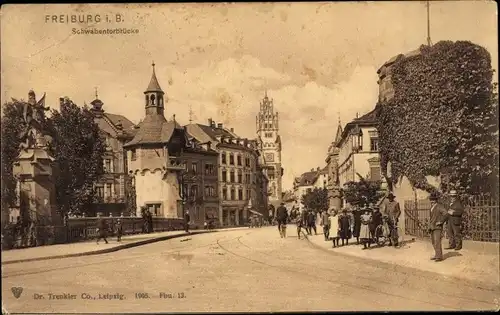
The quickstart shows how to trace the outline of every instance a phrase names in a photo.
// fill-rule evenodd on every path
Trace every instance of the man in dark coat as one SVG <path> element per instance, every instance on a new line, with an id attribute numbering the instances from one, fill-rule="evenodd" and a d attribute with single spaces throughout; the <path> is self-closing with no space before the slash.
<path id="1" fill-rule="evenodd" d="M 282 225 L 286 225 L 288 217 L 288 212 L 285 206 L 284 207 L 284 203 L 281 203 L 279 207 L 276 210 L 276 217 L 278 225 L 278 230 L 281 231 L 281 227 Z"/>
<path id="2" fill-rule="evenodd" d="M 312 235 L 312 230 L 314 230 L 315 234 L 316 235 L 317 235 L 316 224 L 316 215 L 314 211 L 310 210 L 307 215 L 307 224 L 309 231 L 309 235 Z"/>
<path id="3" fill-rule="evenodd" d="M 148 209 L 146 213 L 147 213 L 148 229 L 149 227 L 148 233 L 152 233 L 153 231 L 153 218 L 151 213 Z"/>
<path id="4" fill-rule="evenodd" d="M 431 202 L 431 211 L 429 225 L 429 231 L 431 235 L 432 246 L 434 247 L 435 255 L 430 259 L 438 262 L 443 260 L 442 245 L 442 240 L 443 224 L 447 221 L 449 216 L 446 210 L 442 205 L 438 203 L 438 194 L 434 192 L 428 197 Z"/>
<path id="5" fill-rule="evenodd" d="M 306 233 L 310 235 L 309 226 L 308 228 L 307 220 L 308 210 L 304 208 L 301 214 L 302 225 L 305 227 L 306 231 Z"/>
<path id="6" fill-rule="evenodd" d="M 104 239 L 105 243 L 108 244 L 108 242 L 106 238 L 107 236 L 108 227 L 107 223 L 105 219 L 101 217 L 101 213 L 98 213 L 97 216 L 97 232 L 98 236 L 96 242 L 98 244 L 99 244 L 100 239 Z"/>
<path id="7" fill-rule="evenodd" d="M 462 249 L 462 237 L 461 233 L 462 217 L 464 210 L 464 208 L 458 197 L 456 190 L 451 190 L 449 194 L 451 200 L 448 212 L 449 218 L 447 224 L 447 231 L 449 242 L 449 247 L 445 249 L 454 249 L 458 251 Z"/>
<path id="8" fill-rule="evenodd" d="M 117 219 L 116 225 L 115 226 L 115 230 L 117 238 L 117 242 L 121 242 L 121 238 L 123 234 L 123 228 L 122 224 L 121 219 Z"/>
<path id="9" fill-rule="evenodd" d="M 185 232 L 189 232 L 189 226 L 190 218 L 189 211 L 186 211 L 184 216 L 184 220 Z"/>

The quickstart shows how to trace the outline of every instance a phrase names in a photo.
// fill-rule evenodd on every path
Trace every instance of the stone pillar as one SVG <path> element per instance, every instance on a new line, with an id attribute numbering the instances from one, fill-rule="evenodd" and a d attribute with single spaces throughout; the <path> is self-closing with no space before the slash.
<path id="1" fill-rule="evenodd" d="M 239 215 L 240 211 L 241 210 L 237 209 L 235 211 L 235 222 L 238 227 L 239 225 L 239 219 L 240 221 Z"/>
<path id="2" fill-rule="evenodd" d="M 54 159 L 50 156 L 44 148 L 30 148 L 22 150 L 14 165 L 14 175 L 19 178 L 20 186 L 20 203 L 23 209 L 21 211 L 28 211 L 31 220 L 38 221 L 40 225 L 46 226 L 53 230 L 54 237 L 59 240 L 62 236 L 55 235 L 64 231 L 55 230 L 54 226 L 62 226 L 62 218 L 57 210 L 54 179 L 55 168 L 53 164 Z M 47 242 L 51 243 L 56 240 L 50 238 Z"/>

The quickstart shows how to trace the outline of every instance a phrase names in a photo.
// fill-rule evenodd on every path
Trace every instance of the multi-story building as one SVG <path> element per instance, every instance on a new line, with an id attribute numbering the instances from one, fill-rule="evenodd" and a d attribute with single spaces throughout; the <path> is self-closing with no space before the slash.
<path id="1" fill-rule="evenodd" d="M 344 184 L 350 181 L 359 181 L 359 175 L 369 180 L 381 180 L 380 163 L 378 148 L 378 143 L 377 122 L 374 110 L 360 117 L 355 119 L 347 124 L 343 130 L 340 139 L 336 145 L 339 151 L 338 160 L 338 170 L 340 187 L 344 187 Z"/>
<path id="2" fill-rule="evenodd" d="M 318 169 L 311 169 L 311 171 L 303 173 L 301 176 L 294 179 L 293 188 L 293 193 L 297 202 L 298 207 L 300 212 L 303 212 L 304 206 L 301 201 L 302 201 L 302 196 L 314 190 L 314 184 L 319 175 Z"/>
<path id="3" fill-rule="evenodd" d="M 145 92 L 145 116 L 142 122 L 137 126 L 137 130 L 132 140 L 126 143 L 124 147 L 127 151 L 127 162 L 129 173 L 133 176 L 136 194 L 137 215 L 140 215 L 140 208 L 145 205 L 154 217 L 179 218 L 183 216 L 183 202 L 180 184 L 181 180 L 181 175 L 186 169 L 186 165 L 182 161 L 181 155 L 188 142 L 185 130 L 175 120 L 175 115 L 173 120 L 167 121 L 164 116 L 164 93 L 157 80 L 153 63 L 153 73 L 149 84 Z"/>
<path id="4" fill-rule="evenodd" d="M 208 119 L 208 125 L 196 124 L 191 124 L 186 126 L 188 133 L 201 142 L 210 142 L 214 144 L 214 149 L 219 153 L 219 167 L 218 171 L 219 185 L 219 221 L 221 225 L 227 226 L 242 225 L 247 223 L 249 208 L 253 208 L 259 210 L 264 206 L 262 203 L 262 188 L 264 184 L 259 178 L 260 174 L 258 162 L 259 152 L 258 152 L 254 141 L 238 137 L 235 133 L 233 128 L 229 129 L 224 128 L 222 123 L 217 124 L 212 119 Z"/>
<path id="5" fill-rule="evenodd" d="M 95 117 L 95 121 L 99 128 L 106 142 L 106 151 L 103 160 L 105 173 L 95 185 L 98 196 L 98 202 L 87 211 L 87 215 L 94 216 L 96 211 L 103 212 L 106 216 L 110 213 L 118 217 L 122 212 L 127 213 L 126 205 L 129 185 L 128 184 L 129 178 L 127 168 L 126 152 L 123 146 L 134 137 L 136 130 L 133 123 L 124 116 L 105 112 L 103 108 L 104 103 L 99 99 L 96 92 L 96 99 L 91 102 L 92 106 L 90 110 Z"/>
<path id="6" fill-rule="evenodd" d="M 313 184 L 313 186 L 314 188 L 323 189 L 327 188 L 328 184 L 328 169 L 329 168 L 325 167 L 322 169 L 318 167 L 317 170 L 317 176 Z"/>
<path id="7" fill-rule="evenodd" d="M 206 220 L 218 220 L 219 205 L 218 182 L 218 170 L 219 154 L 212 146 L 211 142 L 202 143 L 190 135 L 188 135 L 189 145 L 182 151 L 181 158 L 187 169 L 183 174 L 182 181 L 182 188 L 184 203 L 184 208 L 189 211 L 192 222 L 197 226 L 202 227 Z"/>
<path id="8" fill-rule="evenodd" d="M 325 161 L 327 163 L 328 177 L 327 187 L 328 191 L 329 209 L 331 210 L 335 209 L 340 210 L 342 206 L 341 189 L 339 179 L 338 169 L 339 149 L 336 145 L 340 142 L 342 133 L 342 129 L 340 121 L 339 121 L 335 139 L 330 145 L 328 149 L 328 153 L 327 157 Z"/>
<path id="9" fill-rule="evenodd" d="M 274 111 L 274 104 L 273 99 L 269 99 L 266 92 L 265 96 L 260 103 L 260 110 L 256 118 L 256 123 L 258 148 L 261 155 L 261 163 L 264 173 L 269 181 L 268 191 L 269 197 L 269 201 L 275 208 L 282 202 L 282 178 L 284 170 L 283 170 L 281 162 L 281 152 L 282 148 L 281 143 L 281 139 L 279 133 L 279 113 Z"/>

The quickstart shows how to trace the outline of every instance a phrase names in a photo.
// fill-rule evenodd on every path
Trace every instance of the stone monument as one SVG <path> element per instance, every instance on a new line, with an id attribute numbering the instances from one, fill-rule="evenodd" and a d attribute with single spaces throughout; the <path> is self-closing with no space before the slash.
<path id="1" fill-rule="evenodd" d="M 19 181 L 20 205 L 20 210 L 29 221 L 31 225 L 51 227 L 62 225 L 62 218 L 57 212 L 54 179 L 54 158 L 49 154 L 48 147 L 52 139 L 46 132 L 45 127 L 45 113 L 49 108 L 45 106 L 45 94 L 40 100 L 36 101 L 36 97 L 34 92 L 30 90 L 29 95 L 28 102 L 13 100 L 23 105 L 23 116 L 24 124 L 23 129 L 19 136 L 21 141 L 20 148 L 20 153 L 14 164 L 14 174 Z M 30 230 L 30 234 L 35 232 Z"/>

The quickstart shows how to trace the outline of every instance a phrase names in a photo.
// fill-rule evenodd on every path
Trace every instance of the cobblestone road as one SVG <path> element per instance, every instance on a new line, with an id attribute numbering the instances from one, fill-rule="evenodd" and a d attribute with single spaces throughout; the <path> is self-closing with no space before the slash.
<path id="1" fill-rule="evenodd" d="M 300 311 L 471 310 L 497 309 L 500 293 L 446 278 L 436 274 L 381 263 L 367 262 L 362 259 L 327 252 L 312 246 L 307 240 L 298 240 L 293 234 L 282 240 L 274 226 L 258 229 L 239 230 L 186 237 L 155 243 L 108 254 L 14 264 L 2 266 L 2 291 L 3 307 L 10 312 L 64 313 L 69 312 L 142 312 Z M 24 288 L 21 295 L 17 300 L 11 291 L 13 287 Z"/>

